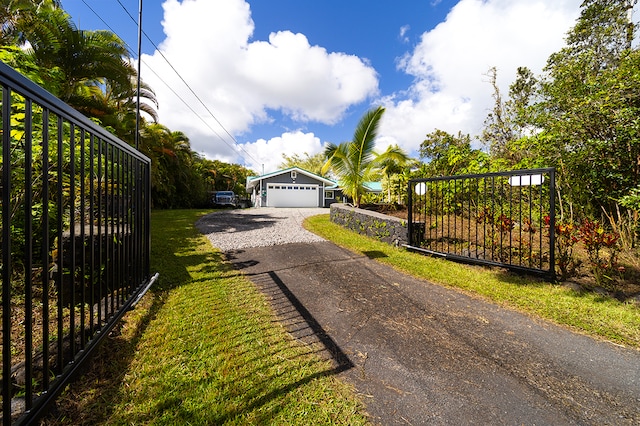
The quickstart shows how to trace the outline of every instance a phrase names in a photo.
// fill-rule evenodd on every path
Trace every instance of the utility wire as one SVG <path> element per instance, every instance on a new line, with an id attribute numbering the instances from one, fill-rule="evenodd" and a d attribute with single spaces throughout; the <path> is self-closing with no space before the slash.
<path id="1" fill-rule="evenodd" d="M 147 63 L 143 61 L 145 65 L 185 106 L 223 142 L 232 149 L 238 155 L 237 148 L 243 152 L 257 164 L 261 163 L 242 147 L 236 139 L 224 126 L 210 109 L 185 80 L 143 29 L 142 32 L 145 37 L 152 45 L 188 89 L 207 112 L 233 141 L 235 146 L 226 141 L 205 119 L 194 110 L 192 106 L 188 103 L 163 79 Z M 99 18 L 102 23 L 113 33 L 118 35 L 116 31 L 84 0 L 82 0 L 86 7 Z M 116 1 L 135 24 L 135 19 L 121 2 L 120 0 Z M 133 57 L 137 56 L 129 44 L 123 40 L 128 49 L 131 56 Z"/>
<path id="2" fill-rule="evenodd" d="M 143 30 L 144 35 L 174 72 L 180 79 L 194 96 L 203 106 L 206 110 L 214 119 L 232 140 L 237 144 L 239 143 L 235 138 L 222 124 L 213 113 L 184 79 L 181 75 L 173 65 L 157 46 Z M 131 19 L 135 22 L 135 20 L 125 7 L 120 0 L 116 0 L 125 11 Z"/>
<path id="3" fill-rule="evenodd" d="M 250 155 L 238 142 L 230 133 L 207 106 L 200 98 L 160 50 L 153 40 L 144 31 L 142 31 L 146 38 L 153 46 L 184 84 L 210 115 L 234 142 L 236 147 L 241 149 L 248 156 L 258 163 L 260 162 Z M 171 90 L 174 95 L 180 99 L 185 105 L 190 110 L 221 140 L 228 146 L 233 149 L 235 147 L 231 145 L 207 122 L 169 85 L 149 66 L 145 63 L 152 72 Z M 116 1 L 135 24 L 135 18 L 134 18 L 122 3 L 120 0 Z"/>
<path id="4" fill-rule="evenodd" d="M 223 142 L 228 146 L 233 149 L 234 147 L 227 142 L 203 117 L 194 110 L 192 106 L 183 99 L 161 76 L 151 67 L 143 61 L 143 62 L 154 75 L 192 112 L 206 126 Z M 82 0 L 85 5 L 93 12 L 110 31 L 117 35 L 115 31 L 104 19 L 83 0 Z M 129 50 L 130 56 L 135 57 L 136 56 L 132 48 L 123 39 L 123 41 Z M 148 40 L 148 35 L 144 34 L 147 38 Z M 251 158 L 255 159 L 247 153 Z"/>

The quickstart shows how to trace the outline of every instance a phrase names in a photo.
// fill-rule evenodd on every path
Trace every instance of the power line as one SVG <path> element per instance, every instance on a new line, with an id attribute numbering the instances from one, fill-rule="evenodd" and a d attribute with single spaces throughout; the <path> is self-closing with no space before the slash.
<path id="1" fill-rule="evenodd" d="M 235 148 L 227 142 L 217 131 L 194 110 L 192 106 L 183 99 L 161 76 L 151 67 L 143 61 L 143 62 L 154 75 L 195 115 L 206 126 L 223 142 L 232 149 Z M 90 9 L 111 32 L 117 35 L 117 32 L 94 10 L 83 0 L 81 1 Z M 135 55 L 132 48 L 123 40 L 128 49 L 131 56 L 135 58 Z M 143 33 L 152 44 L 153 43 L 143 30 Z M 247 153 L 247 155 L 256 161 L 257 160 Z M 158 47 L 154 45 L 154 47 Z"/>
<path id="2" fill-rule="evenodd" d="M 207 112 L 233 141 L 235 145 L 232 145 L 223 137 L 201 116 L 163 79 L 147 63 L 143 61 L 145 65 L 190 111 L 222 141 L 237 154 L 243 157 L 235 148 L 239 149 L 243 152 L 257 164 L 261 163 L 242 147 L 242 146 L 220 121 L 211 110 L 196 93 L 162 52 L 151 38 L 142 30 L 145 37 L 151 44 L 197 100 L 205 109 Z M 83 4 L 113 33 L 118 35 L 116 31 L 84 0 L 82 0 Z M 120 0 L 117 0 L 118 3 L 131 20 L 136 23 L 135 18 L 130 13 Z M 135 57 L 134 51 L 128 43 L 121 38 L 127 47 L 131 56 Z"/>
<path id="3" fill-rule="evenodd" d="M 198 101 L 231 139 L 235 142 L 235 146 L 242 150 L 245 154 L 251 158 L 259 164 L 260 162 L 244 149 L 230 132 L 225 127 L 191 87 L 168 59 L 162 52 L 152 39 L 144 31 L 142 31 L 146 38 L 152 45 L 164 60 Z M 134 18 L 120 0 L 117 0 L 117 2 L 134 23 L 136 22 Z M 224 139 L 220 137 L 218 133 L 214 131 L 212 127 L 208 125 L 209 128 L 225 143 L 232 148 Z M 172 91 L 175 95 L 175 91 Z"/>

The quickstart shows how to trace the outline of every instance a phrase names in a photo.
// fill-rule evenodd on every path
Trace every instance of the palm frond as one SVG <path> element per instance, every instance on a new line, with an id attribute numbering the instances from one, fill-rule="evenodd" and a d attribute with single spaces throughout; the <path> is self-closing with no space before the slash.
<path id="1" fill-rule="evenodd" d="M 324 156 L 326 160 L 323 166 L 322 167 L 321 172 L 323 175 L 327 173 L 332 166 L 332 163 L 334 154 L 338 147 L 334 144 L 333 143 L 329 143 L 325 148 L 324 152 Z"/>
<path id="2" fill-rule="evenodd" d="M 346 194 L 353 198 L 355 204 L 359 205 L 361 198 L 365 191 L 364 183 L 370 175 L 375 162 L 376 155 L 374 151 L 375 141 L 380 120 L 385 110 L 382 106 L 370 110 L 361 118 L 355 130 L 353 140 L 339 145 L 329 144 L 325 149 L 325 156 L 327 160 L 322 170 L 326 172 L 330 167 L 338 178 L 340 185 Z"/>

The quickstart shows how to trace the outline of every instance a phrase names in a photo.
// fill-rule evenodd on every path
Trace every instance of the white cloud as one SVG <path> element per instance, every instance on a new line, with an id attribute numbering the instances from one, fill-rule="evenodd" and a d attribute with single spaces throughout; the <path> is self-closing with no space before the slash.
<path id="1" fill-rule="evenodd" d="M 272 138 L 269 140 L 262 139 L 252 142 L 243 144 L 243 149 L 250 155 L 244 157 L 250 162 L 244 166 L 262 175 L 263 165 L 265 174 L 278 170 L 278 167 L 283 161 L 282 153 L 290 156 L 297 154 L 304 156 L 305 152 L 311 155 L 320 152 L 324 149 L 325 143 L 322 143 L 319 138 L 312 133 L 304 133 L 300 131 L 285 132 L 282 136 Z"/>
<path id="2" fill-rule="evenodd" d="M 578 17 L 581 0 L 461 0 L 452 8 L 445 21 L 423 35 L 419 44 L 398 62 L 398 69 L 414 78 L 413 84 L 401 92 L 379 94 L 377 72 L 365 59 L 310 44 L 306 35 L 284 30 L 272 33 L 267 40 L 253 39 L 254 27 L 249 4 L 244 0 L 166 0 L 163 5 L 165 12 L 163 23 L 166 38 L 158 47 L 207 107 L 203 106 L 169 67 L 159 53 L 143 56 L 144 66 L 152 69 L 163 81 L 147 69 L 142 71 L 145 81 L 158 92 L 161 122 L 173 130 L 181 130 L 190 136 L 193 150 L 212 158 L 238 163 L 242 156 L 256 172 L 273 171 L 282 160 L 281 153 L 316 154 L 324 145 L 314 133 L 293 131 L 268 139 L 254 139 L 241 145 L 249 155 L 238 150 L 234 141 L 249 133 L 257 124 L 274 122 L 281 112 L 288 118 L 277 127 L 312 129 L 314 123 L 342 126 L 348 110 L 352 120 L 357 108 L 366 107 L 374 96 L 380 97 L 373 105 L 382 104 L 388 108 L 381 124 L 379 146 L 397 143 L 414 155 L 425 136 L 436 128 L 451 132 L 479 133 L 487 113 L 492 106 L 492 89 L 486 74 L 490 67 L 498 67 L 498 85 L 505 96 L 519 66 L 527 66 L 537 74 L 542 70 L 549 55 L 563 46 L 566 33 Z M 406 25 L 397 32 L 402 42 L 410 28 Z M 188 105 L 176 97 L 166 85 L 178 92 Z M 220 127 L 213 114 L 233 136 Z"/>
<path id="3" fill-rule="evenodd" d="M 146 83 L 155 88 L 160 105 L 159 111 L 161 122 L 174 130 L 181 130 L 190 136 L 192 148 L 212 158 L 231 159 L 236 154 L 228 145 L 234 145 L 233 139 L 219 126 L 218 121 L 235 137 L 249 131 L 252 125 L 273 120 L 269 112 L 280 111 L 295 121 L 331 124 L 339 122 L 349 107 L 378 94 L 378 77 L 375 70 L 364 60 L 344 53 L 330 52 L 320 46 L 311 46 L 305 35 L 284 31 L 272 33 L 267 40 L 252 40 L 254 27 L 248 3 L 243 0 L 166 0 L 163 5 L 164 11 L 163 27 L 167 38 L 158 46 L 163 54 L 143 55 L 143 64 L 154 71 L 142 70 Z M 162 55 L 170 61 L 200 100 L 195 97 L 166 63 Z M 248 149 L 257 148 L 263 139 L 248 145 Z M 213 130 L 223 137 L 228 143 L 222 143 Z M 187 105 L 170 90 L 178 92 Z M 288 140 L 285 133 L 281 140 Z M 265 143 L 274 143 L 275 138 Z"/>
<path id="4" fill-rule="evenodd" d="M 409 25 L 405 25 L 400 28 L 399 37 L 399 38 L 403 43 L 407 43 L 409 42 L 409 38 L 407 35 L 410 29 L 410 27 Z"/>
<path id="5" fill-rule="evenodd" d="M 460 131 L 474 135 L 479 134 L 483 122 L 492 106 L 492 88 L 486 76 L 488 70 L 495 66 L 498 70 L 498 85 L 505 96 L 508 92 L 508 87 L 515 79 L 517 67 L 526 65 L 536 74 L 540 73 L 549 55 L 563 47 L 565 34 L 574 24 L 580 10 L 581 0 L 520 0 L 516 2 L 509 0 L 461 0 L 450 12 L 445 21 L 422 35 L 421 41 L 412 52 L 400 60 L 398 68 L 415 77 L 415 83 L 405 92 L 386 96 L 380 100 L 387 108 L 380 130 L 381 144 L 398 143 L 409 152 L 415 152 L 426 135 L 437 128 L 453 133 Z"/>

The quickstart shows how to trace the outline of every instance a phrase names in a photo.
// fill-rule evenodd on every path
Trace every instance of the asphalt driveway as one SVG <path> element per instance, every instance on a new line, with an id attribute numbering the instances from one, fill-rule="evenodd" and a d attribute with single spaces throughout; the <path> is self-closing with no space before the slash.
<path id="1" fill-rule="evenodd" d="M 373 422 L 383 424 L 422 424 L 625 425 L 640 425 L 640 351 L 596 340 L 517 312 L 505 309 L 470 296 L 401 274 L 375 261 L 376 253 L 365 256 L 356 255 L 320 239 L 314 242 L 296 242 L 226 250 L 227 258 L 271 298 L 274 308 L 293 335 L 333 361 L 333 372 L 353 384 L 362 397 Z M 234 232 L 241 228 L 243 220 L 252 221 L 252 231 L 257 227 L 251 215 L 233 210 Z M 263 209 L 260 214 L 285 219 L 285 211 L 268 212 Z M 225 221 L 221 215 L 210 223 Z"/>

